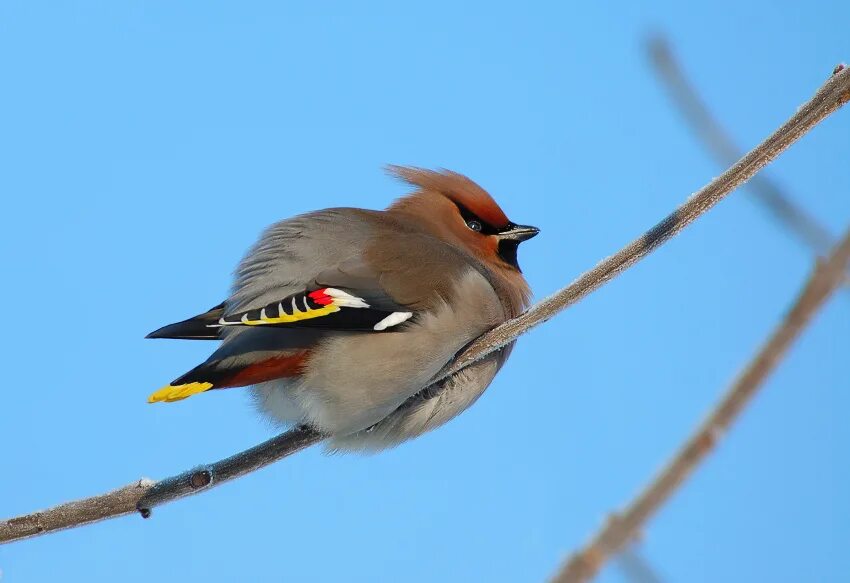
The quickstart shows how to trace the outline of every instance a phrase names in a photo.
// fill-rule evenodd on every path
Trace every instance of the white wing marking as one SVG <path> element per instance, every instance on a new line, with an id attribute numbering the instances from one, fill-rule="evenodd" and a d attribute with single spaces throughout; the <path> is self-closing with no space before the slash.
<path id="1" fill-rule="evenodd" d="M 375 331 L 382 331 L 386 329 L 400 324 L 408 320 L 413 316 L 413 312 L 394 312 L 373 326 Z"/>
<path id="2" fill-rule="evenodd" d="M 336 288 L 325 288 L 324 293 L 334 299 L 334 304 L 340 307 L 357 308 L 368 308 L 371 306 L 361 298 L 354 296 Z"/>

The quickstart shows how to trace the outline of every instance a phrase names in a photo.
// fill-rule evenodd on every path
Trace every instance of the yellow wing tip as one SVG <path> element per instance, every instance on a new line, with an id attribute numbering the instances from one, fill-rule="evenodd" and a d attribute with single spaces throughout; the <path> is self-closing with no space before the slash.
<path id="1" fill-rule="evenodd" d="M 214 384 L 206 382 L 195 382 L 191 383 L 178 385 L 168 385 L 157 390 L 148 397 L 148 403 L 165 402 L 172 402 L 184 399 L 212 388 Z"/>

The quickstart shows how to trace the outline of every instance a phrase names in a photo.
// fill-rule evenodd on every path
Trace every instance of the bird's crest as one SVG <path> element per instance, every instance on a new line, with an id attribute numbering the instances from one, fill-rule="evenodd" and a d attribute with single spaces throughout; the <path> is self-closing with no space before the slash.
<path id="1" fill-rule="evenodd" d="M 439 192 L 448 198 L 495 228 L 502 228 L 508 225 L 510 221 L 502 210 L 489 193 L 476 183 L 464 175 L 444 169 L 436 171 L 413 167 L 388 165 L 387 172 L 411 185 L 427 191 Z"/>

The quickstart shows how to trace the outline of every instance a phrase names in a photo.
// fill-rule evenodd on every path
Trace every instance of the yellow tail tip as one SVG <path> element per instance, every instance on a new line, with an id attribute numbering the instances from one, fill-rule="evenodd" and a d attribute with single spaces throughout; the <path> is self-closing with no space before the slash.
<path id="1" fill-rule="evenodd" d="M 206 382 L 194 382 L 192 383 L 177 385 L 170 385 L 163 387 L 151 394 L 148 398 L 148 403 L 165 402 L 172 402 L 184 399 L 196 394 L 203 392 L 212 388 L 214 384 Z"/>

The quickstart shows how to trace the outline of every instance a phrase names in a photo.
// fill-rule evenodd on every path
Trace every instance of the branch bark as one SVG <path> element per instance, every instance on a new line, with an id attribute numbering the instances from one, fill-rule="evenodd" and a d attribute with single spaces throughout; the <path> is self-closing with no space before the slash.
<path id="1" fill-rule="evenodd" d="M 724 168 L 740 157 L 740 151 L 729 134 L 712 114 L 686 75 L 667 40 L 660 35 L 649 40 L 648 49 L 650 59 L 659 77 L 670 92 L 673 102 L 680 110 L 696 136 L 704 145 L 716 162 Z M 783 225 L 817 256 L 825 255 L 835 242 L 834 236 L 817 219 L 796 203 L 788 193 L 767 175 L 763 174 L 751 180 L 749 191 L 779 223 Z"/>
<path id="2" fill-rule="evenodd" d="M 463 351 L 435 382 L 456 372 L 504 346 L 532 328 L 544 322 L 606 283 L 664 243 L 742 184 L 820 122 L 850 100 L 850 70 L 836 72 L 787 122 L 728 170 L 692 196 L 676 210 L 640 237 L 584 274 L 560 291 L 537 304 L 518 318 L 501 325 L 479 338 Z M 0 522 L 0 544 L 130 513 L 136 510 L 147 518 L 154 506 L 196 493 L 274 462 L 322 440 L 323 436 L 310 428 L 296 428 L 230 458 L 156 482 L 142 480 L 111 493 L 61 505 L 48 510 Z"/>
<path id="3" fill-rule="evenodd" d="M 831 294 L 841 285 L 850 257 L 850 229 L 825 262 L 819 262 L 787 315 L 709 415 L 655 478 L 624 511 L 611 517 L 585 548 L 572 555 L 552 581 L 554 583 L 577 583 L 591 580 L 608 558 L 620 552 L 639 532 L 643 526 L 661 507 L 693 472 L 725 433 Z"/>
<path id="4" fill-rule="evenodd" d="M 765 140 L 719 176 L 693 195 L 678 208 L 643 235 L 613 255 L 600 262 L 569 285 L 534 306 L 518 318 L 508 321 L 482 336 L 458 356 L 445 374 L 452 374 L 507 344 L 533 327 L 539 325 L 600 287 L 659 247 L 749 179 L 814 126 L 850 100 L 850 69 L 839 65 L 830 79 L 822 86 L 811 100 L 798 109 L 796 114 Z"/>
<path id="5" fill-rule="evenodd" d="M 242 452 L 212 464 L 197 467 L 177 475 L 158 481 L 143 478 L 112 492 L 63 504 L 49 509 L 10 519 L 0 522 L 0 544 L 36 536 L 58 530 L 75 527 L 102 520 L 139 512 L 144 518 L 148 518 L 154 506 L 201 491 L 256 470 L 323 440 L 322 435 L 308 428 L 295 428 Z"/>

